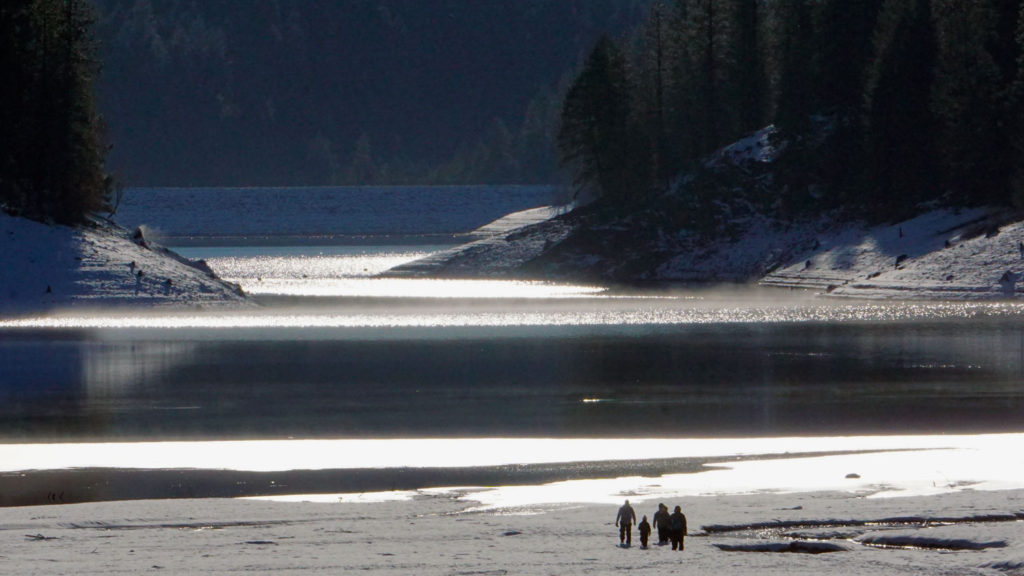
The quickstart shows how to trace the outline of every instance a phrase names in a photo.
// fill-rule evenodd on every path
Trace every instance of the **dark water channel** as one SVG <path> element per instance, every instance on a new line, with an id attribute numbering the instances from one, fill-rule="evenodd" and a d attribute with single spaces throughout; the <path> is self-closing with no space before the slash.
<path id="1" fill-rule="evenodd" d="M 0 442 L 87 440 L 513 436 L 568 437 L 690 437 L 988 432 L 1024 430 L 1024 324 L 1016 318 L 936 321 L 760 323 L 696 325 L 493 328 L 333 328 L 297 338 L 293 329 L 0 329 Z"/>

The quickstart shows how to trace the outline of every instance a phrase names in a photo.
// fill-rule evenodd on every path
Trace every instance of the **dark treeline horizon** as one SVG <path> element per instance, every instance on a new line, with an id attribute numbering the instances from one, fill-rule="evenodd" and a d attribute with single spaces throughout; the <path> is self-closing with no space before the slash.
<path id="1" fill-rule="evenodd" d="M 99 14 L 97 31 L 103 63 L 98 93 L 114 145 L 109 162 L 126 184 L 144 186 L 302 185 L 421 183 L 552 183 L 558 179 L 555 137 L 563 89 L 596 38 L 603 33 L 619 34 L 638 23 L 652 0 L 483 0 L 350 0 L 312 3 L 275 0 L 196 2 L 181 0 L 94 0 Z"/>
<path id="2" fill-rule="evenodd" d="M 1018 0 L 660 0 L 653 3 L 643 23 L 624 39 L 605 37 L 597 43 L 567 93 L 558 143 L 562 162 L 574 170 L 576 186 L 619 206 L 649 202 L 682 173 L 696 169 L 707 154 L 769 124 L 775 125 L 778 141 L 789 148 L 766 181 L 730 182 L 696 172 L 695 180 L 680 189 L 677 210 L 695 228 L 727 217 L 728 205 L 755 205 L 767 213 L 786 218 L 839 209 L 855 217 L 889 221 L 912 215 L 926 204 L 1024 206 L 1024 3 Z"/>
<path id="3" fill-rule="evenodd" d="M 559 178 L 558 161 L 574 169 L 576 184 L 610 200 L 620 213 L 631 203 L 649 203 L 686 173 L 691 175 L 669 208 L 679 226 L 701 227 L 739 206 L 785 217 L 839 208 L 857 217 L 891 220 L 912 214 L 924 204 L 1024 206 L 1024 0 L 641 0 L 482 2 L 465 5 L 455 0 L 351 0 L 330 6 L 263 1 L 200 3 L 183 0 L 97 0 L 40 0 L 13 0 L 0 8 L 1 64 L 12 80 L 0 89 L 5 126 L 0 184 L 6 209 L 67 221 L 117 205 L 108 165 L 129 186 L 186 186 L 548 183 Z M 784 158 L 755 180 L 723 180 L 698 170 L 707 153 L 771 123 Z"/>

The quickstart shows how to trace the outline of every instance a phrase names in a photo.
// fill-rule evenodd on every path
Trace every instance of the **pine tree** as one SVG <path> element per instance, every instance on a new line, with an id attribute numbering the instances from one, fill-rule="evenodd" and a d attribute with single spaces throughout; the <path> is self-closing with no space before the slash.
<path id="1" fill-rule="evenodd" d="M 997 13 L 989 0 L 966 2 L 956 0 L 935 0 L 938 55 L 932 104 L 939 122 L 942 164 L 948 183 L 961 202 L 972 204 L 998 202 L 1007 198 L 1007 151 L 1002 124 L 1003 74 L 990 48 L 999 45 Z"/>
<path id="2" fill-rule="evenodd" d="M 8 208 L 41 219 L 51 219 L 63 223 L 77 223 L 91 213 L 109 208 L 112 182 L 104 173 L 105 152 L 103 125 L 96 106 L 92 85 L 99 71 L 92 34 L 94 19 L 90 8 L 80 0 L 17 0 L 0 5 L 0 64 L 5 78 L 11 79 L 0 92 L 0 112 L 4 128 L 0 137 L 0 199 Z"/>
<path id="3" fill-rule="evenodd" d="M 931 110 L 931 97 L 936 57 L 936 50 L 930 0 L 886 0 L 879 17 L 874 44 L 874 62 L 868 74 L 866 97 L 866 128 L 871 188 L 865 191 L 862 208 L 873 219 L 890 220 L 909 215 L 917 204 L 935 194 L 936 158 L 933 145 L 935 120 Z"/>
<path id="4" fill-rule="evenodd" d="M 813 60 L 813 34 L 810 8 L 805 0 L 779 0 L 775 8 L 774 21 L 776 41 L 775 56 L 777 64 L 775 123 L 784 130 L 799 133 L 807 127 L 809 118 L 815 111 L 816 103 L 814 98 L 816 82 Z"/>
<path id="5" fill-rule="evenodd" d="M 824 0 L 818 4 L 814 17 L 814 65 L 818 78 L 815 100 L 825 112 L 832 111 L 851 112 L 859 110 L 863 102 L 863 92 L 865 68 L 871 55 L 873 33 L 881 4 L 881 0 Z"/>
<path id="6" fill-rule="evenodd" d="M 1024 209 L 1024 3 L 1019 8 L 1015 37 L 1017 48 L 1015 66 L 1012 78 L 1012 83 L 1007 93 L 1005 121 L 1009 135 L 1009 148 L 1007 152 L 1011 166 L 1009 173 L 1010 199 L 1016 209 Z"/>
<path id="7" fill-rule="evenodd" d="M 680 167 L 669 150 L 668 119 L 670 115 L 667 95 L 671 76 L 669 70 L 670 53 L 668 8 L 659 1 L 652 6 L 647 19 L 642 25 L 633 49 L 633 65 L 636 72 L 636 93 L 633 99 L 635 114 L 640 123 L 643 134 L 643 145 L 648 154 L 648 161 L 655 180 L 654 186 L 665 190 L 669 178 Z"/>
<path id="8" fill-rule="evenodd" d="M 693 60 L 691 68 L 692 74 L 690 81 L 694 95 L 692 120 L 695 128 L 698 154 L 711 152 L 737 134 L 737 106 L 730 99 L 730 87 L 735 75 L 736 62 L 733 47 L 734 21 L 732 11 L 732 3 L 724 0 L 691 0 L 688 9 L 688 32 L 689 53 Z"/>
<path id="9" fill-rule="evenodd" d="M 625 57 L 619 48 L 605 36 L 597 41 L 582 70 L 569 90 L 564 101 L 558 145 L 562 164 L 573 167 L 577 194 L 591 189 L 596 195 L 620 204 L 628 202 L 635 187 L 636 165 L 634 161 L 633 133 L 630 125 L 631 91 Z"/>
<path id="10" fill-rule="evenodd" d="M 667 52 L 665 96 L 666 123 L 673 128 L 667 132 L 666 154 L 673 160 L 670 164 L 675 172 L 684 161 L 699 156 L 698 136 L 699 112 L 695 102 L 695 88 L 690 29 L 690 0 L 676 0 L 666 8 L 666 19 L 668 23 Z"/>
<path id="11" fill-rule="evenodd" d="M 732 13 L 735 23 L 735 31 L 732 42 L 735 62 L 735 77 L 732 83 L 730 103 L 735 106 L 739 133 L 744 133 L 761 128 L 765 119 L 768 89 L 765 73 L 765 64 L 762 55 L 764 46 L 761 37 L 762 18 L 758 0 L 733 0 Z"/>

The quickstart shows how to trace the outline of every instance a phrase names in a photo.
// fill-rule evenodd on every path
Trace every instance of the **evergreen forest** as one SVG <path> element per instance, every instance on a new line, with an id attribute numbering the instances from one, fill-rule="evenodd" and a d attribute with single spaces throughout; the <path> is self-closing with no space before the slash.
<path id="1" fill-rule="evenodd" d="M 4 0 L 0 5 L 0 114 L 0 208 L 38 219 L 70 224 L 79 223 L 90 214 L 112 209 L 111 203 L 116 201 L 116 189 L 105 169 L 107 146 L 104 129 L 94 95 L 94 82 L 99 70 L 96 44 L 93 39 L 94 14 L 87 2 L 76 0 Z"/>
<path id="2" fill-rule="evenodd" d="M 448 0 L 356 0 L 327 4 L 261 0 L 207 3 L 169 0 L 17 0 L 0 3 L 0 127 L 0 202 L 9 211 L 62 222 L 81 221 L 84 215 L 116 209 L 117 193 L 106 162 L 108 154 L 133 185 L 301 185 L 419 183 L 549 183 L 570 172 L 577 192 L 614 212 L 629 213 L 632 206 L 654 207 L 670 192 L 673 205 L 664 210 L 685 225 L 704 226 L 741 202 L 783 219 L 834 211 L 869 220 L 896 220 L 934 204 L 1024 206 L 1024 2 L 1020 0 L 642 0 L 475 2 Z M 749 174 L 746 181 L 706 177 L 698 170 L 711 152 L 767 125 L 786 154 L 767 174 Z"/>
<path id="3" fill-rule="evenodd" d="M 691 182 L 677 189 L 692 220 L 713 218 L 722 205 L 741 196 L 774 216 L 787 218 L 839 210 L 852 217 L 893 221 L 931 204 L 1024 206 L 1024 4 L 1018 0 L 668 0 L 653 3 L 644 21 L 628 36 L 600 38 L 586 59 L 564 100 L 558 141 L 562 163 L 572 170 L 578 193 L 599 197 L 609 206 L 650 203 L 718 148 L 772 123 L 776 140 L 788 147 L 784 161 L 774 168 L 771 197 L 755 199 L 727 184 Z"/>
<path id="4" fill-rule="evenodd" d="M 641 21 L 651 0 L 345 0 L 326 2 L 271 0 L 94 0 L 99 16 L 96 30 L 105 67 L 97 88 L 113 141 L 111 163 L 125 182 L 139 186 L 276 186 L 419 184 L 547 184 L 559 179 L 555 140 L 563 90 L 594 41 L 603 33 L 621 35 Z"/>

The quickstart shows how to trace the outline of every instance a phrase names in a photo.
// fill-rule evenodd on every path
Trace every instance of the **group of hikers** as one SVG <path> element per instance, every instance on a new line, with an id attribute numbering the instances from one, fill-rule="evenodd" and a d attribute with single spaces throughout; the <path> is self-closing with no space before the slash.
<path id="1" fill-rule="evenodd" d="M 680 506 L 676 506 L 673 513 L 669 514 L 668 507 L 659 502 L 658 509 L 653 516 L 653 526 L 658 532 L 658 545 L 667 545 L 671 540 L 672 550 L 682 551 L 684 547 L 684 539 L 687 529 L 687 522 Z M 627 499 L 623 506 L 619 508 L 615 524 L 619 528 L 620 540 L 620 546 L 631 547 L 632 527 L 636 522 L 636 514 Z M 638 524 L 641 546 L 646 550 L 652 529 L 652 524 L 648 522 L 646 514 Z"/>

